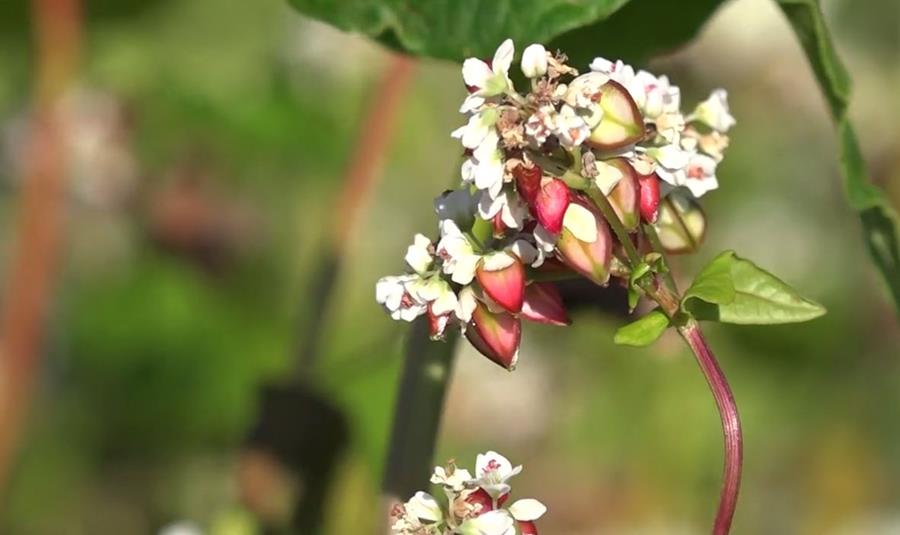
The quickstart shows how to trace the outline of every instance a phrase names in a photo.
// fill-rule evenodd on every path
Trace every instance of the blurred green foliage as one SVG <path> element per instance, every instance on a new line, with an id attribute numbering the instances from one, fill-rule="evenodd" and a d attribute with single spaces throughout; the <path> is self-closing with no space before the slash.
<path id="1" fill-rule="evenodd" d="M 295 326 L 311 313 L 328 315 L 314 385 L 348 414 L 353 440 L 328 506 L 328 534 L 369 531 L 396 384 L 402 328 L 384 316 L 371 299 L 377 277 L 395 270 L 411 234 L 433 228 L 430 198 L 455 179 L 459 154 L 447 135 L 461 121 L 455 110 L 464 93 L 455 64 L 421 61 L 382 178 L 353 242 L 332 303 L 324 310 L 311 310 L 302 290 L 324 244 L 325 226 L 369 91 L 386 59 L 383 49 L 301 18 L 279 3 L 220 4 L 211 0 L 165 0 L 131 15 L 89 23 L 81 87 L 113 97 L 127 109 L 128 142 L 140 170 L 132 196 L 112 206 L 97 206 L 73 193 L 67 221 L 67 255 L 25 443 L 0 511 L 0 532 L 14 534 L 149 533 L 175 520 L 189 519 L 216 532 L 251 530 L 235 484 L 239 447 L 256 413 L 259 387 L 286 377 L 298 344 Z M 728 88 L 739 123 L 719 175 L 724 187 L 703 199 L 711 221 L 708 242 L 695 257 L 679 258 L 674 269 L 685 281 L 722 248 L 734 247 L 826 306 L 830 314 L 807 325 L 775 327 L 714 326 L 708 334 L 734 386 L 747 432 L 746 478 L 735 529 L 742 533 L 876 533 L 875 521 L 896 532 L 900 486 L 900 426 L 895 417 L 900 398 L 900 333 L 883 287 L 872 271 L 836 178 L 835 139 L 801 53 L 779 12 L 748 1 L 723 6 L 695 45 L 650 66 L 678 81 L 689 103 L 719 85 Z M 647 350 L 616 347 L 612 336 L 625 320 L 584 311 L 570 329 L 530 328 L 518 370 L 510 375 L 471 353 L 459 355 L 438 454 L 470 465 L 476 452 L 495 448 L 526 467 L 515 489 L 548 503 L 547 533 L 703 532 L 718 490 L 721 453 L 718 420 L 701 375 L 685 350 L 667 335 Z M 898 201 L 900 194 L 897 34 L 881 29 L 895 2 L 880 0 L 864 11 L 848 0 L 824 3 L 860 96 L 851 111 L 875 179 Z M 200 195 L 218 233 L 212 243 L 174 241 L 158 217 L 169 187 L 185 180 L 201 184 Z M 0 55 L 0 121 L 9 126 L 29 103 L 31 57 L 25 31 L 2 36 L 11 53 Z M 14 165 L 0 164 L 0 259 L 9 257 L 16 186 Z"/>

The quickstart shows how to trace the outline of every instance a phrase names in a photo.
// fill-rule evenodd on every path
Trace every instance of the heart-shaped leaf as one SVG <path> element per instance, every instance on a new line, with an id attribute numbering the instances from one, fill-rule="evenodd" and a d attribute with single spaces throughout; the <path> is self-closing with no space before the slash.
<path id="1" fill-rule="evenodd" d="M 777 324 L 807 321 L 825 314 L 824 307 L 799 295 L 797 291 L 776 277 L 747 260 L 739 257 L 732 251 L 725 251 L 703 269 L 682 300 L 682 309 L 702 320 L 710 320 L 736 324 Z"/>
<path id="2" fill-rule="evenodd" d="M 649 345 L 656 341 L 670 324 L 670 320 L 660 309 L 655 309 L 637 320 L 618 329 L 614 337 L 615 344 L 634 346 L 640 347 Z"/>

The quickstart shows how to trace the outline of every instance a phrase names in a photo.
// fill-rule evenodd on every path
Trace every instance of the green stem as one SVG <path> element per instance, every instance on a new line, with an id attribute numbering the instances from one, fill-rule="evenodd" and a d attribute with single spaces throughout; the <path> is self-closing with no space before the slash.
<path id="1" fill-rule="evenodd" d="M 641 258 L 628 232 L 623 225 L 606 197 L 600 190 L 595 187 L 590 187 L 586 191 L 597 206 L 623 246 L 632 269 L 640 263 Z"/>
<path id="2" fill-rule="evenodd" d="M 655 228 L 652 224 L 647 223 L 643 225 L 644 232 L 654 251 L 660 254 L 666 271 L 663 274 L 663 278 L 673 292 L 678 293 L 678 288 L 673 276 L 666 256 L 660 240 Z"/>
<path id="3" fill-rule="evenodd" d="M 445 343 L 433 343 L 429 337 L 429 323 L 427 317 L 421 317 L 413 323 L 405 349 L 405 361 L 395 406 L 390 440 L 383 478 L 382 491 L 388 506 L 406 499 L 417 491 L 427 487 L 432 466 L 436 441 L 440 424 L 446 390 L 452 369 L 454 355 L 459 335 L 453 329 L 449 330 Z"/>

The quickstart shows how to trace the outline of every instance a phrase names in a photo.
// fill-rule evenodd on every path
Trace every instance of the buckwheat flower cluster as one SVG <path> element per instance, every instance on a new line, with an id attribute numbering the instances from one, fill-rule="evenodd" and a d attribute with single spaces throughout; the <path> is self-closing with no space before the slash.
<path id="1" fill-rule="evenodd" d="M 528 80 L 528 91 L 520 94 L 508 75 L 516 53 L 511 39 L 504 41 L 489 62 L 472 57 L 464 62 L 461 73 L 469 93 L 459 111 L 466 116 L 465 124 L 452 132 L 463 148 L 459 187 L 434 200 L 439 232 L 433 239 L 419 233 L 406 251 L 406 273 L 382 278 L 376 285 L 376 298 L 396 320 L 411 321 L 422 315 L 428 316 L 433 339 L 443 338 L 448 329 L 459 328 L 476 349 L 501 366 L 512 370 L 517 363 L 522 319 L 556 325 L 570 324 L 561 296 L 550 279 L 579 275 L 605 286 L 613 276 L 626 281 L 633 274 L 598 204 L 602 195 L 631 237 L 634 247 L 648 249 L 642 224 L 653 226 L 666 252 L 690 252 L 696 248 L 705 233 L 705 218 L 696 199 L 718 187 L 716 168 L 728 143 L 727 131 L 734 125 L 724 90 L 717 90 L 689 114 L 682 113 L 680 90 L 666 79 L 618 62 L 596 57 L 587 73 L 580 74 L 561 53 L 551 53 L 537 43 L 525 48 L 519 66 Z"/>
<path id="2" fill-rule="evenodd" d="M 444 496 L 443 501 L 421 490 L 404 504 L 397 504 L 391 512 L 393 532 L 402 535 L 534 535 L 538 533 L 535 523 L 546 511 L 546 507 L 536 499 L 520 499 L 507 506 L 511 491 L 508 480 L 522 471 L 521 465 L 514 467 L 505 457 L 493 451 L 477 455 L 475 477 L 467 470 L 458 468 L 452 460 L 446 467 L 436 467 L 431 478 L 431 483 L 441 488 Z"/>

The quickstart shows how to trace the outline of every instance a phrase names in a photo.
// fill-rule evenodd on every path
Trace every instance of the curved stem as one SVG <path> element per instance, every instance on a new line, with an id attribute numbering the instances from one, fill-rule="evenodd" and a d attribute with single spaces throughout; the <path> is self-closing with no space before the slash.
<path id="1" fill-rule="evenodd" d="M 724 438 L 724 473 L 719 505 L 712 533 L 716 535 L 725 535 L 729 533 L 737 502 L 741 478 L 743 451 L 741 425 L 734 397 L 724 374 L 704 337 L 697 320 L 689 319 L 678 331 L 692 350 L 713 394 L 721 420 Z"/>

